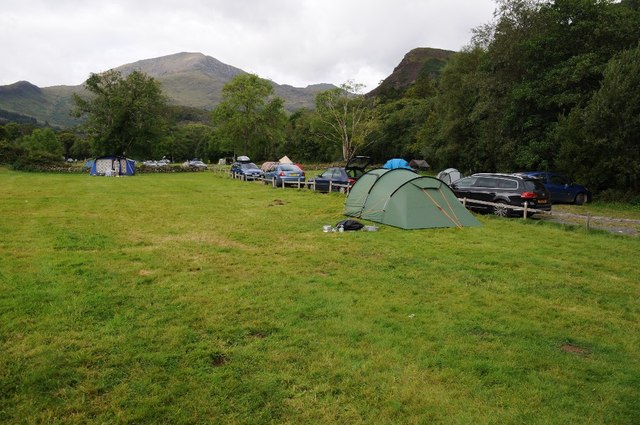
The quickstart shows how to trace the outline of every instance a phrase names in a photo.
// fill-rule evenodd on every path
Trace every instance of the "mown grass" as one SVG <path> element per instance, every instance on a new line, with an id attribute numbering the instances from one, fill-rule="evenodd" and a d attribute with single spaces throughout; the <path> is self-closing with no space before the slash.
<path id="1" fill-rule="evenodd" d="M 322 233 L 322 225 L 341 221 L 344 197 L 235 181 L 209 173 L 142 175 L 131 178 L 94 178 L 84 175 L 23 174 L 0 169 L 0 364 L 0 423 L 202 423 L 637 423 L 640 417 L 640 291 L 637 267 L 638 239 L 562 227 L 538 221 L 481 217 L 482 228 L 407 231 L 383 226 L 378 232 Z"/>

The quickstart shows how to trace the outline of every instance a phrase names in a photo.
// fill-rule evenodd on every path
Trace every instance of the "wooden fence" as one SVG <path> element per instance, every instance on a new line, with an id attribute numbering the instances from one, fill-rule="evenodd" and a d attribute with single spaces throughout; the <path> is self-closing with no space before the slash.
<path id="1" fill-rule="evenodd" d="M 464 198 L 457 198 L 466 208 L 468 203 L 480 204 L 495 207 L 504 207 L 511 211 L 522 211 L 523 219 L 530 218 L 533 214 L 551 216 L 549 217 L 575 222 L 576 225 L 583 225 L 588 229 L 592 228 L 594 222 L 602 222 L 602 223 L 627 225 L 640 227 L 640 220 L 593 216 L 589 214 L 573 214 L 560 212 L 544 211 L 530 208 L 527 203 L 523 203 L 523 206 L 514 206 L 506 204 L 483 201 Z M 300 189 L 308 189 L 317 192 L 316 181 L 307 181 L 285 182 L 283 179 L 279 185 L 276 184 L 276 179 L 266 179 L 262 177 L 252 179 L 240 174 L 230 173 L 228 166 L 223 168 L 213 169 L 214 172 L 227 175 L 232 178 L 244 181 L 252 181 L 270 185 L 274 188 L 283 189 L 288 186 Z M 336 191 L 348 195 L 352 185 L 342 185 L 329 182 L 329 192 L 333 192 L 337 187 Z"/>

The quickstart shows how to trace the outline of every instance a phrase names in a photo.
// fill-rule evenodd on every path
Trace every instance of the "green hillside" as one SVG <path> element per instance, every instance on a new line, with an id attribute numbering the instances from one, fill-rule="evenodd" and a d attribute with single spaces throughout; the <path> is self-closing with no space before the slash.
<path id="1" fill-rule="evenodd" d="M 245 71 L 223 63 L 212 57 L 199 53 L 183 53 L 139 61 L 116 68 L 125 75 L 135 70 L 143 72 L 158 80 L 161 84 L 169 100 L 172 104 L 210 110 L 220 102 L 224 85 L 233 78 Z M 11 85 L 0 86 L 0 110 L 34 118 L 39 122 L 64 127 L 73 126 L 79 122 L 68 114 L 73 105 L 72 94 L 83 92 L 83 86 L 57 86 L 40 88 L 26 81 L 22 81 Z M 303 88 L 298 88 L 287 85 L 282 85 L 272 82 L 275 94 L 285 100 L 285 108 L 291 112 L 303 108 L 314 108 L 316 92 L 333 87 L 327 84 L 318 84 Z"/>
<path id="2" fill-rule="evenodd" d="M 391 75 L 384 80 L 378 87 L 370 92 L 367 96 L 378 96 L 384 98 L 397 98 L 402 96 L 407 88 L 423 78 L 436 78 L 449 59 L 455 52 L 447 50 L 428 48 L 416 48 L 407 53 Z"/>

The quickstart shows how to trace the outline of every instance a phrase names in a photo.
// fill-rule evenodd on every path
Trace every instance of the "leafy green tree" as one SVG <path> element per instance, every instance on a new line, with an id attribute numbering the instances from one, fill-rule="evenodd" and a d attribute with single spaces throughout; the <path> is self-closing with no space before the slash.
<path id="1" fill-rule="evenodd" d="M 323 139 L 318 136 L 318 127 L 323 125 L 320 120 L 316 111 L 302 109 L 291 114 L 287 127 L 286 136 L 286 140 L 277 153 L 290 155 L 302 161 L 311 162 L 329 162 L 334 160 L 340 156 L 340 150 L 336 146 L 325 143 Z"/>
<path id="2" fill-rule="evenodd" d="M 48 127 L 44 129 L 37 129 L 33 131 L 31 135 L 25 136 L 22 139 L 22 144 L 25 149 L 31 152 L 39 152 L 51 154 L 61 159 L 64 153 L 64 148 L 62 144 L 54 131 Z"/>
<path id="3" fill-rule="evenodd" d="M 258 158 L 263 158 L 269 156 L 276 145 L 283 141 L 286 122 L 286 115 L 283 105 L 283 100 L 273 96 L 273 87 L 271 83 L 253 74 L 242 74 L 235 77 L 223 87 L 222 102 L 212 111 L 212 118 L 215 129 L 215 136 L 221 147 L 231 150 L 236 154 L 247 155 Z"/>
<path id="4" fill-rule="evenodd" d="M 640 46 L 621 53 L 610 61 L 604 73 L 604 78 L 600 88 L 585 107 L 574 109 L 568 117 L 560 122 L 556 134 L 562 146 L 559 159 L 559 165 L 576 177 L 589 184 L 594 190 L 615 189 L 621 192 L 640 194 L 640 107 Z"/>
<path id="5" fill-rule="evenodd" d="M 8 141 L 5 139 L 0 139 L 0 164 L 11 164 L 26 153 L 25 149 L 17 143 Z"/>
<path id="6" fill-rule="evenodd" d="M 166 143 L 162 145 L 163 150 L 159 151 L 156 156 L 159 157 L 166 156 L 175 160 L 183 160 L 196 158 L 211 159 L 209 153 L 209 149 L 212 138 L 212 128 L 204 124 L 194 123 L 188 123 L 174 128 L 172 132 L 171 138 L 164 139 Z"/>
<path id="7" fill-rule="evenodd" d="M 483 69 L 487 54 L 485 50 L 477 47 L 465 50 L 453 56 L 445 68 L 439 80 L 438 90 L 427 118 L 416 136 L 417 143 L 421 148 L 422 154 L 434 168 L 456 167 L 466 172 L 494 170 L 498 167 L 497 160 L 498 156 L 496 140 L 482 133 L 497 114 L 492 103 L 487 101 L 487 81 Z"/>
<path id="8" fill-rule="evenodd" d="M 76 117 L 87 116 L 85 128 L 97 154 L 116 154 L 145 157 L 152 153 L 154 144 L 162 138 L 166 123 L 165 118 L 167 110 L 166 100 L 162 93 L 160 83 L 142 72 L 135 71 L 124 78 L 119 71 L 111 70 L 101 74 L 92 74 L 84 85 L 91 96 L 85 99 L 74 93 L 75 109 L 73 113 Z"/>
<path id="9" fill-rule="evenodd" d="M 501 0 L 498 4 L 498 18 L 492 29 L 487 45 L 487 60 L 484 66 L 487 89 L 484 94 L 492 105 L 497 105 L 500 116 L 491 121 L 491 126 L 484 127 L 489 137 L 498 140 L 507 153 L 512 151 L 510 168 L 554 168 L 559 146 L 554 142 L 553 129 L 558 117 L 586 104 L 601 82 L 603 70 L 610 58 L 618 52 L 635 45 L 640 37 L 638 13 L 630 8 L 607 0 L 557 0 L 553 1 Z"/>
<path id="10" fill-rule="evenodd" d="M 85 138 L 76 137 L 74 142 L 69 151 L 69 156 L 76 159 L 85 159 L 94 156 L 92 151 L 91 144 Z"/>
<path id="11" fill-rule="evenodd" d="M 418 134 L 428 116 L 432 103 L 431 96 L 421 98 L 412 96 L 378 105 L 378 115 L 380 122 L 377 133 L 373 139 L 376 140 L 366 148 L 366 153 L 372 156 L 376 161 L 383 161 L 392 157 L 401 157 L 409 159 L 420 155 L 420 149 L 417 143 Z"/>
<path id="12" fill-rule="evenodd" d="M 74 145 L 77 141 L 78 137 L 74 133 L 70 131 L 61 131 L 57 136 L 63 148 L 63 155 L 65 158 L 69 158 L 73 156 L 71 152 Z"/>
<path id="13" fill-rule="evenodd" d="M 526 168 L 557 169 L 561 138 L 556 131 L 559 121 L 577 108 L 583 108 L 599 88 L 608 62 L 616 53 L 635 46 L 640 38 L 640 15 L 633 2 L 615 2 L 607 0 L 497 0 L 496 20 L 476 30 L 472 46 L 451 59 L 440 79 L 434 107 L 419 136 L 425 155 L 436 163 L 455 166 L 466 171 L 510 171 Z M 567 123 L 577 121 L 574 116 Z"/>
<path id="14" fill-rule="evenodd" d="M 379 123 L 376 114 L 375 99 L 367 99 L 360 94 L 364 86 L 350 81 L 337 88 L 318 93 L 316 97 L 316 107 L 320 119 L 324 125 L 319 131 L 319 135 L 325 139 L 328 143 L 337 145 L 341 148 L 343 160 L 348 160 L 360 150 L 372 142 L 369 136 L 376 133 Z"/>

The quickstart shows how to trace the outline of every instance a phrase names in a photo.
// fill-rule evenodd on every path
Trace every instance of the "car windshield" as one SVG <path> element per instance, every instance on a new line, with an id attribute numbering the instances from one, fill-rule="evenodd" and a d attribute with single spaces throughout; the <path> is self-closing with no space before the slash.
<path id="1" fill-rule="evenodd" d="M 320 177 L 329 179 L 340 176 L 340 172 L 339 169 L 334 168 L 330 168 L 326 170 L 320 175 Z"/>
<path id="2" fill-rule="evenodd" d="M 526 191 L 542 191 L 546 190 L 544 185 L 541 181 L 537 179 L 533 179 L 529 180 L 528 179 L 524 181 L 524 187 Z"/>
<path id="3" fill-rule="evenodd" d="M 478 178 L 474 176 L 470 176 L 470 177 L 463 178 L 456 181 L 454 183 L 455 186 L 461 188 L 466 188 L 474 186 L 477 179 Z"/>
<path id="4" fill-rule="evenodd" d="M 549 178 L 550 183 L 554 184 L 563 185 L 567 185 L 571 183 L 568 178 L 565 177 L 560 175 L 550 175 Z"/>

